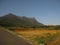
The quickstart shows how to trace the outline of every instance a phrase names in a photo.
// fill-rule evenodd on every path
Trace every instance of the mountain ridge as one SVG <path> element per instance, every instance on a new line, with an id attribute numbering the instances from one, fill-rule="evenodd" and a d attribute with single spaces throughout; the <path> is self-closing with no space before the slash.
<path id="1" fill-rule="evenodd" d="M 8 14 L 4 16 L 1 16 L 0 19 L 0 26 L 10 26 L 8 27 L 12 26 L 15 27 L 13 26 L 22 27 L 32 27 L 30 26 L 34 27 L 33 26 L 35 27 L 45 25 L 43 24 L 38 22 L 35 18 L 31 18 L 23 16 L 17 16 L 11 13 Z"/>

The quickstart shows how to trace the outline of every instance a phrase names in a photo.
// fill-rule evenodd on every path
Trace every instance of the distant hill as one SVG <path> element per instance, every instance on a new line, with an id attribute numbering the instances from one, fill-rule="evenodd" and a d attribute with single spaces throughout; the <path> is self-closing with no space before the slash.
<path id="1" fill-rule="evenodd" d="M 6 16 L 1 16 L 0 19 L 0 26 L 11 27 L 25 27 L 23 28 L 30 27 L 37 27 L 45 25 L 43 24 L 38 22 L 35 18 L 31 18 L 23 16 L 17 16 L 13 14 L 9 13 L 11 14 L 4 15 Z"/>

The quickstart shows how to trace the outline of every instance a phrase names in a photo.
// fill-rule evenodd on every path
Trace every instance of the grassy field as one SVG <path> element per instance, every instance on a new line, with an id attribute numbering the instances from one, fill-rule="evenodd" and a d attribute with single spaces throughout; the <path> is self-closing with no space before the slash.
<path id="1" fill-rule="evenodd" d="M 30 40 L 36 44 L 39 45 L 43 45 L 41 44 L 46 45 L 60 45 L 60 30 L 42 30 L 37 29 L 33 30 L 22 30 L 24 31 L 20 30 L 15 30 L 15 32 L 19 35 L 21 35 L 26 38 Z"/>

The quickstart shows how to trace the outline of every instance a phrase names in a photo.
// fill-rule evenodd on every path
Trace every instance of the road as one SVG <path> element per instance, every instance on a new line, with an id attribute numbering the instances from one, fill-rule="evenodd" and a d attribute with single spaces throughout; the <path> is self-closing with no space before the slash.
<path id="1" fill-rule="evenodd" d="M 0 30 L 0 45 L 34 45 L 30 43 L 26 40 L 21 37 L 19 37 L 16 35 L 9 32 L 5 30 Z"/>

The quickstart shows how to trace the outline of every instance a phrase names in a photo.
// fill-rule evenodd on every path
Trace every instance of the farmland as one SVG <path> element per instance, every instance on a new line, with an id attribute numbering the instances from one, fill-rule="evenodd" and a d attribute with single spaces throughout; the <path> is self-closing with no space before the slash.
<path id="1" fill-rule="evenodd" d="M 15 32 L 19 35 L 20 35 L 26 38 L 27 39 L 28 39 L 33 42 L 37 45 L 42 45 L 40 44 L 49 45 L 60 45 L 60 30 L 45 30 L 41 29 L 43 30 L 36 29 L 32 30 L 34 29 L 30 30 L 17 30 L 13 31 Z"/>

